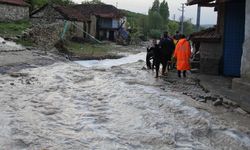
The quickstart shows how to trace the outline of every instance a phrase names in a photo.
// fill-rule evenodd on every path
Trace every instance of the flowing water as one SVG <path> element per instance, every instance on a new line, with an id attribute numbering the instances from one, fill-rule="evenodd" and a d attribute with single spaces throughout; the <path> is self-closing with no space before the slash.
<path id="1" fill-rule="evenodd" d="M 108 150 L 115 149 L 178 149 L 182 150 L 197 149 L 207 150 L 222 149 L 230 149 L 234 150 L 243 149 L 250 150 L 249 128 L 241 129 L 237 127 L 233 128 L 225 122 L 219 120 L 208 112 L 196 109 L 189 101 L 193 101 L 189 97 L 167 90 L 161 90 L 165 85 L 162 79 L 155 79 L 151 71 L 141 70 L 145 62 L 137 61 L 145 58 L 145 53 L 139 53 L 139 54 L 116 60 L 88 61 L 73 63 L 58 63 L 48 66 L 37 68 L 22 70 L 20 76 L 15 78 L 5 75 L 1 75 L 0 82 L 0 93 L 1 97 L 0 104 L 0 143 L 1 149 L 12 150 L 28 149 L 43 150 L 67 150 L 71 149 L 75 150 L 96 149 Z"/>
<path id="2" fill-rule="evenodd" d="M 0 52 L 3 51 L 18 51 L 26 49 L 21 45 L 14 43 L 16 42 L 8 41 L 4 40 L 1 36 L 0 39 Z"/>

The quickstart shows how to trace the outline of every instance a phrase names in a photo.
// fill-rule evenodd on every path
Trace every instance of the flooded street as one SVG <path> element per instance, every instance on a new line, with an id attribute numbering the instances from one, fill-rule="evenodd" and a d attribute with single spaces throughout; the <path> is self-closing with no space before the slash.
<path id="1" fill-rule="evenodd" d="M 227 112 L 227 116 L 233 116 L 230 121 L 221 119 L 220 114 L 216 115 L 212 113 L 214 109 L 193 100 L 191 98 L 174 91 L 168 87 L 164 80 L 154 78 L 154 73 L 142 69 L 145 63 L 140 60 L 145 58 L 145 53 L 139 53 L 139 54 L 115 60 L 76 62 L 60 62 L 47 66 L 22 70 L 16 74 L 12 75 L 7 74 L 1 75 L 0 82 L 0 129 L 0 149 L 13 150 L 20 150 L 24 149 L 33 150 L 66 150 L 103 149 L 107 150 L 116 149 L 174 149 L 187 150 L 192 149 L 213 150 L 215 149 L 250 150 L 250 128 L 249 124 L 240 124 L 240 119 L 249 121 L 249 117 L 240 116 Z"/>

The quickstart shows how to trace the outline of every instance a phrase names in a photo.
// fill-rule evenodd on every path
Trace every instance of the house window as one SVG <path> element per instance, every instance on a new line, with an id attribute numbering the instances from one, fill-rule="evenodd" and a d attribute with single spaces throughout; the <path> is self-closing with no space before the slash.
<path id="1" fill-rule="evenodd" d="M 112 28 L 112 19 L 105 18 L 101 18 L 100 20 L 100 24 L 99 24 L 101 28 Z"/>
<path id="2" fill-rule="evenodd" d="M 119 20 L 113 19 L 112 22 L 112 28 L 118 28 L 119 26 Z"/>

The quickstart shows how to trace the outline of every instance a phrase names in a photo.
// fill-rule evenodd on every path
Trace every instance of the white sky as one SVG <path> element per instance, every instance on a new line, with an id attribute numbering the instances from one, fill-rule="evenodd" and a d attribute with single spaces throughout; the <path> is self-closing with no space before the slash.
<path id="1" fill-rule="evenodd" d="M 149 8 L 151 7 L 154 0 L 101 0 L 102 2 L 116 6 L 116 4 L 118 4 L 118 8 L 123 9 L 129 10 L 135 12 L 137 12 L 145 14 L 147 13 Z M 213 11 L 213 8 L 206 8 L 202 7 L 201 14 L 201 24 L 216 24 L 217 17 L 217 13 Z M 177 10 L 181 8 L 181 3 L 186 3 L 187 0 L 165 0 L 168 2 L 170 14 L 170 19 L 172 19 L 174 18 L 174 14 L 177 21 L 181 15 L 181 11 Z M 193 23 L 196 23 L 197 5 L 193 6 L 186 6 L 185 9 L 185 18 L 191 18 Z M 73 0 L 74 2 L 79 3 L 86 0 Z M 161 1 L 163 0 L 159 0 Z"/>

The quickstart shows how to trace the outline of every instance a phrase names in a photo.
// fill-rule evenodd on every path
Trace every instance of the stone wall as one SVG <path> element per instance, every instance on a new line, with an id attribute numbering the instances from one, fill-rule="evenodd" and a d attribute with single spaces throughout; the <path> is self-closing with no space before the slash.
<path id="1" fill-rule="evenodd" d="M 246 13 L 245 18 L 246 16 L 245 27 L 245 39 L 243 47 L 242 61 L 241 64 L 241 77 L 246 78 L 250 80 L 250 1 L 248 0 L 246 0 Z"/>
<path id="2" fill-rule="evenodd" d="M 28 36 L 26 37 L 30 39 L 39 46 L 45 49 L 49 49 L 53 47 L 54 47 L 55 43 L 56 43 L 60 40 L 61 34 L 63 30 L 64 25 L 63 22 L 58 22 L 60 23 L 55 23 L 44 25 L 46 24 L 41 25 L 37 25 L 27 31 L 26 35 Z"/>
<path id="3" fill-rule="evenodd" d="M 51 6 L 49 5 L 40 11 L 32 15 L 31 14 L 31 18 L 32 24 L 38 25 L 36 24 L 49 24 L 64 20 L 64 18 L 58 11 L 54 11 L 56 10 Z"/>
<path id="4" fill-rule="evenodd" d="M 0 4 L 0 21 L 16 21 L 26 19 L 30 18 L 29 17 L 29 7 L 17 6 L 5 4 Z"/>
<path id="5" fill-rule="evenodd" d="M 220 67 L 221 65 L 221 61 L 223 53 L 223 48 L 221 43 L 215 43 L 201 42 L 200 47 L 200 72 L 203 73 L 207 74 L 218 75 L 219 73 Z"/>

